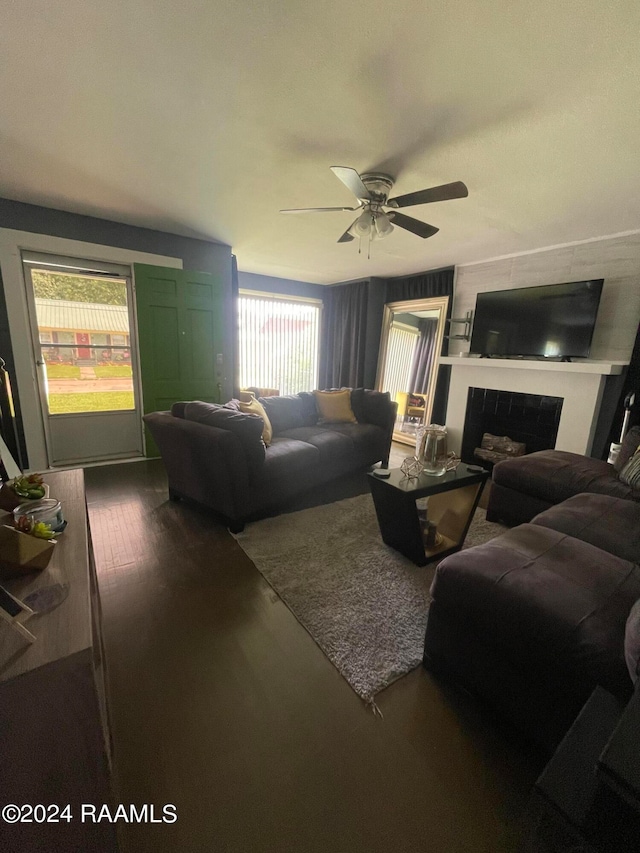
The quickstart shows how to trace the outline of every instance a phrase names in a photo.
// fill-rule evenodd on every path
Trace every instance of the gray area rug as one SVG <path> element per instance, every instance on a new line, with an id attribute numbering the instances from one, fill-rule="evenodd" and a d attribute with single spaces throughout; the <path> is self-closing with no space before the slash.
<path id="1" fill-rule="evenodd" d="M 355 691 L 368 702 L 376 693 L 417 666 L 422 658 L 430 586 L 435 566 L 419 567 L 382 542 L 371 496 L 367 494 L 333 503 L 250 523 L 236 539 L 247 555 Z M 487 542 L 506 529 L 486 521 L 484 510 L 477 509 L 464 547 Z"/>

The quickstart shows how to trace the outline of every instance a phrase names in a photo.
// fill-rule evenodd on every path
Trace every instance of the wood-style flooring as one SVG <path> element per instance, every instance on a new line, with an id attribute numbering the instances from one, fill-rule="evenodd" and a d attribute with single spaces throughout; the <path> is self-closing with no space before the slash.
<path id="1" fill-rule="evenodd" d="M 308 851 L 312 853 L 418 853 L 505 853 L 519 848 L 526 795 L 545 761 L 484 713 L 471 698 L 434 680 L 421 666 L 376 697 L 382 718 L 365 706 L 270 587 L 225 528 L 199 509 L 168 501 L 165 473 L 160 460 L 86 469 L 87 497 L 101 596 L 113 746 L 115 795 L 119 803 L 176 804 L 177 823 L 118 826 L 123 853 Z M 396 450 L 396 462 L 409 451 Z"/>

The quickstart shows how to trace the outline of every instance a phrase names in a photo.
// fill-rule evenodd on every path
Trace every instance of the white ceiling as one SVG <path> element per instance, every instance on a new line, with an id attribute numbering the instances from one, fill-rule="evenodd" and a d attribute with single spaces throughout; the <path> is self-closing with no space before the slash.
<path id="1" fill-rule="evenodd" d="M 640 228 L 640 4 L 635 0 L 528 0 L 371 0 L 362 4 L 301 0 L 82 0 L 15 2 L 3 1 L 0 28 L 0 196 L 230 243 L 242 270 L 324 283 L 372 275 L 397 275 Z M 361 172 L 380 166 L 397 176 L 396 195 L 459 179 L 469 186 L 470 198 L 405 209 L 405 213 L 439 226 L 441 232 L 426 241 L 398 229 L 387 239 L 373 244 L 371 261 L 353 244 L 335 243 L 355 216 L 349 213 L 282 216 L 279 208 L 352 204 L 353 198 L 329 170 L 330 165 L 349 165 Z"/>

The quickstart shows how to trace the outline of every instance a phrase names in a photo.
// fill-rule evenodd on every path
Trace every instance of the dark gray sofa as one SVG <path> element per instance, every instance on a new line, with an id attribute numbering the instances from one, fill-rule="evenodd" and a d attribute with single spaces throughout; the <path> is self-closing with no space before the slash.
<path id="1" fill-rule="evenodd" d="M 491 488 L 487 510 L 487 520 L 492 521 L 502 521 L 512 525 L 528 522 L 536 515 L 577 494 L 584 493 L 602 494 L 633 501 L 640 501 L 640 492 L 623 483 L 618 477 L 619 472 L 640 444 L 640 426 L 634 426 L 626 435 L 616 463 L 612 465 L 601 460 L 568 452 L 553 450 L 540 451 L 498 463 L 493 470 Z"/>
<path id="2" fill-rule="evenodd" d="M 256 415 L 239 413 L 236 409 L 199 402 L 178 403 L 169 411 L 147 414 L 144 420 L 159 449 L 167 471 L 171 498 L 191 499 L 215 511 L 234 532 L 241 531 L 246 520 L 256 518 L 276 508 L 302 492 L 378 462 L 387 466 L 397 406 L 386 393 L 363 389 L 351 389 L 351 405 L 358 422 L 319 424 L 314 395 L 307 392 L 288 396 L 259 398 L 273 427 L 273 438 L 269 447 L 265 447 L 261 439 L 263 420 Z"/>

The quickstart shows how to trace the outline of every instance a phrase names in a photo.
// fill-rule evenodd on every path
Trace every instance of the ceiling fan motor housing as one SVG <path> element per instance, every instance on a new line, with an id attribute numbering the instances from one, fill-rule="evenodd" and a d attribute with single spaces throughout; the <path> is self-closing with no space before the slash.
<path id="1" fill-rule="evenodd" d="M 362 182 L 370 193 L 372 201 L 378 205 L 384 205 L 394 184 L 394 179 L 389 175 L 382 173 L 364 173 L 361 177 Z"/>

